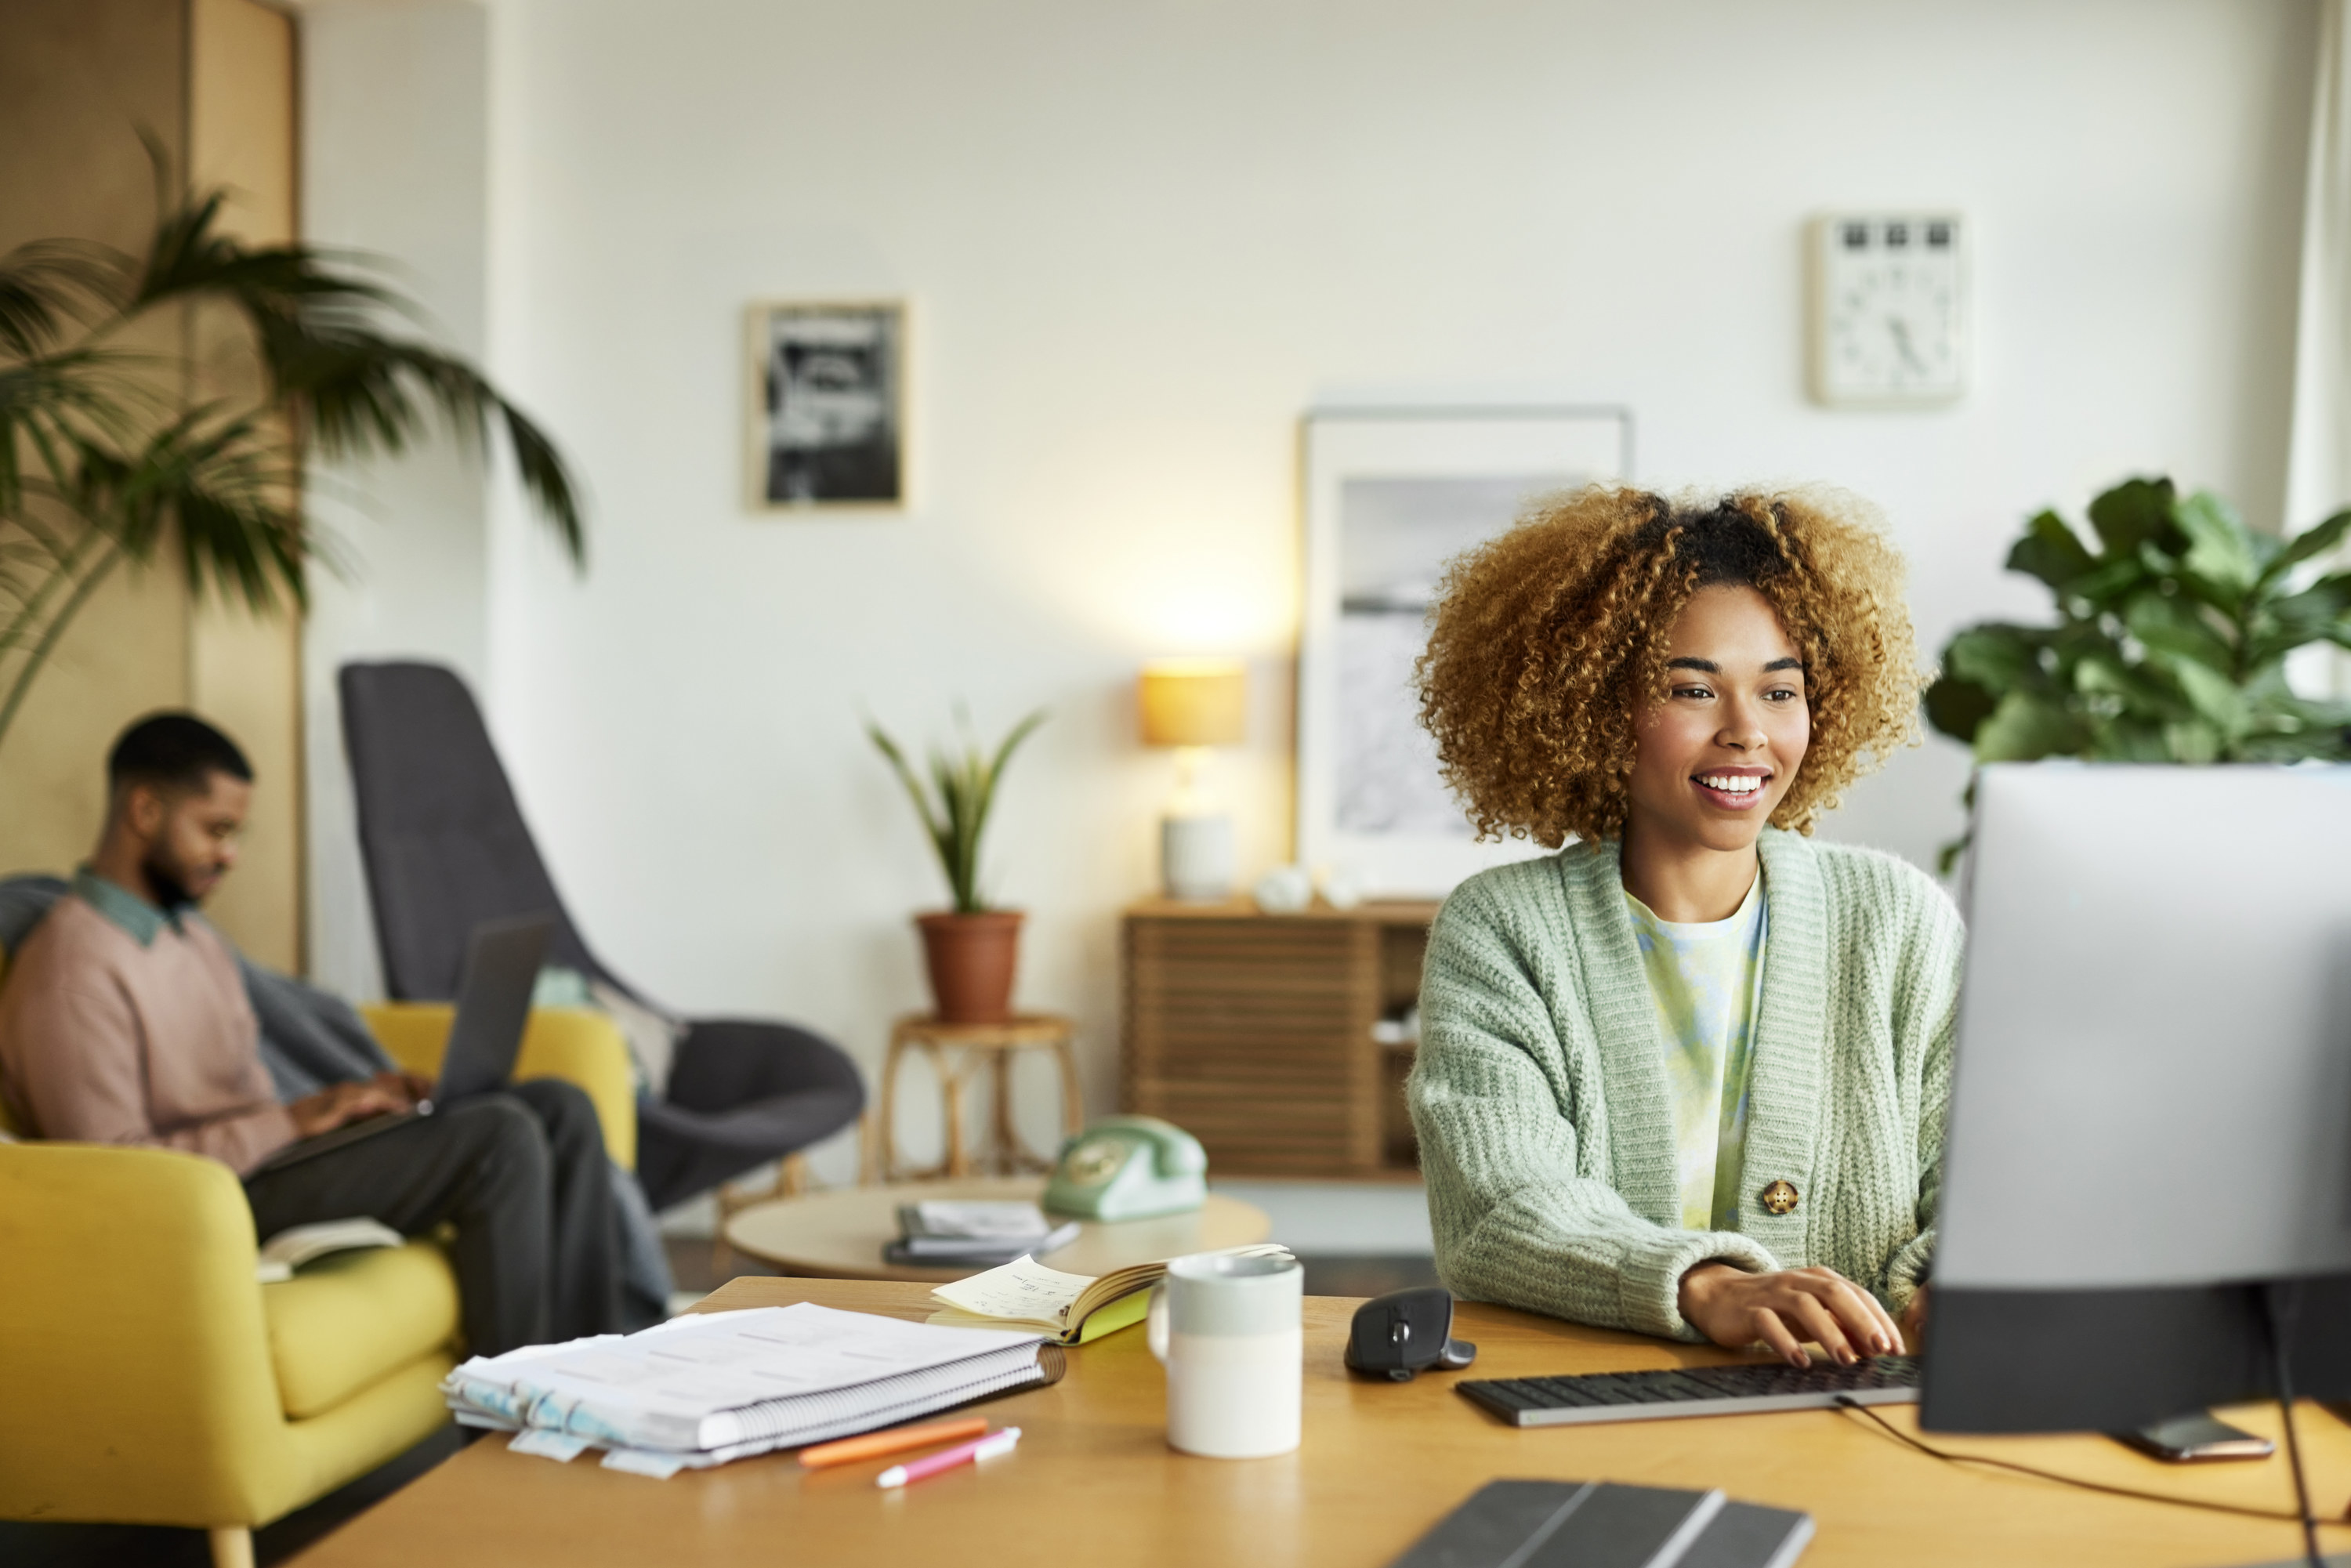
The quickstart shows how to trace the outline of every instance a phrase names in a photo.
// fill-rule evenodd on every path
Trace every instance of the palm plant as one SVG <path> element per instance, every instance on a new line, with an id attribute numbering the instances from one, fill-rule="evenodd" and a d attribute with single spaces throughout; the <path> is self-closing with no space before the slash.
<path id="1" fill-rule="evenodd" d="M 902 749 L 875 722 L 867 722 L 868 737 L 890 763 L 917 812 L 949 883 L 956 914 L 978 914 L 987 908 L 978 887 L 978 860 L 982 837 L 1004 769 L 1015 750 L 1048 716 L 1040 709 L 1019 721 L 991 753 L 972 735 L 967 713 L 958 705 L 956 714 L 960 749 L 950 752 L 933 747 L 928 756 L 929 789 Z"/>
<path id="2" fill-rule="evenodd" d="M 2299 697 L 2284 678 L 2287 655 L 2314 642 L 2351 649 L 2351 572 L 2320 565 L 2351 529 L 2348 509 L 2287 540 L 2254 531 L 2209 491 L 2180 497 L 2168 478 L 2132 478 L 2097 497 L 2087 509 L 2095 549 L 2053 510 L 2032 517 L 2005 563 L 2049 587 L 2059 616 L 2053 626 L 1986 622 L 1959 631 L 1943 650 L 1941 676 L 1925 693 L 1926 716 L 1936 729 L 1969 743 L 1979 763 L 2062 756 L 2106 760 L 2189 763 L 2351 758 L 2351 705 Z M 1946 868 L 1960 845 L 1946 848 Z"/>
<path id="3" fill-rule="evenodd" d="M 426 434 L 435 414 L 463 441 L 483 446 L 494 422 L 503 430 L 523 486 L 577 566 L 584 563 L 584 537 L 574 484 L 552 442 L 462 359 L 385 329 L 422 311 L 360 262 L 299 245 L 249 246 L 218 231 L 224 192 L 178 193 L 158 156 L 158 218 L 143 256 L 72 239 L 32 242 L 0 258 L 0 740 L 73 619 L 112 572 L 175 556 L 193 593 L 236 597 L 259 613 L 307 601 L 306 570 L 325 545 L 300 505 L 305 460 L 400 454 Z M 180 309 L 209 312 L 235 324 L 227 361 L 138 348 L 142 328 Z M 238 382 L 256 389 L 237 397 L 214 390 Z"/>

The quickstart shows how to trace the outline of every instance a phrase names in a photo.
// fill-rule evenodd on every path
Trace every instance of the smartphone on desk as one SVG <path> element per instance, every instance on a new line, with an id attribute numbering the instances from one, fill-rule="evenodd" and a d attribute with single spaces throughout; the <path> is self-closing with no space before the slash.
<path id="1" fill-rule="evenodd" d="M 2207 1413 L 2196 1413 L 2115 1435 L 2116 1439 L 2161 1460 L 2177 1463 L 2267 1458 L 2275 1451 L 2273 1441 L 2220 1421 Z"/>

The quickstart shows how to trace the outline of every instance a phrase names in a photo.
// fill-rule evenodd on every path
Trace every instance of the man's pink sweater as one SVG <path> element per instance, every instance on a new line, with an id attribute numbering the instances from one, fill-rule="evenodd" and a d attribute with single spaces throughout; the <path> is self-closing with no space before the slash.
<path id="1" fill-rule="evenodd" d="M 224 939 L 193 912 L 161 926 L 146 946 L 78 895 L 62 897 L 21 947 L 0 987 L 0 1098 L 17 1124 L 40 1138 L 169 1147 L 217 1158 L 243 1175 L 297 1136 L 291 1115 L 277 1103 L 258 1052 L 258 1029 L 233 955 Z"/>

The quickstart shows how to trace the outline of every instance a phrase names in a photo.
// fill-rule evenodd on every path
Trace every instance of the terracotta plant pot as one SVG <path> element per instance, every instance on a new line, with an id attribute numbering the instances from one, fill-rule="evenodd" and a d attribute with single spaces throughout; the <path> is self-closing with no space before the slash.
<path id="1" fill-rule="evenodd" d="M 927 970 L 938 1019 L 949 1023 L 996 1023 L 1009 1019 L 1022 912 L 992 910 L 971 914 L 935 912 L 914 916 L 924 940 Z"/>

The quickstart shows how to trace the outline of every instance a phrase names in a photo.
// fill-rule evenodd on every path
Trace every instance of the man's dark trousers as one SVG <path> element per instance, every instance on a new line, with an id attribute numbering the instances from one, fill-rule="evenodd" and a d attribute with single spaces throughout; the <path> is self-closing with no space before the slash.
<path id="1" fill-rule="evenodd" d="M 347 1146 L 253 1176 L 245 1186 L 262 1239 L 292 1226 L 352 1217 L 371 1217 L 410 1237 L 451 1222 L 456 1232 L 449 1251 L 459 1286 L 465 1331 L 471 1352 L 488 1356 L 522 1345 L 616 1331 L 621 1325 L 617 1225 L 600 1124 L 588 1095 L 568 1082 L 536 1080 L 465 1100 Z"/>

